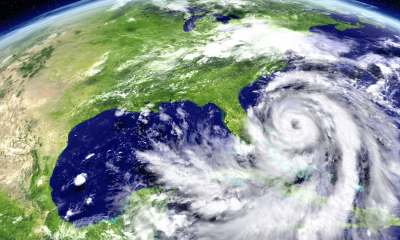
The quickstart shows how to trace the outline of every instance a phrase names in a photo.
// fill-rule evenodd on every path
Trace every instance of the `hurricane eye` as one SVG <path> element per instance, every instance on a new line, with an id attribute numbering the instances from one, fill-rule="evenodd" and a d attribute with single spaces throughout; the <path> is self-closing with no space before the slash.
<path id="1" fill-rule="evenodd" d="M 300 129 L 300 125 L 298 120 L 292 120 L 291 123 L 292 128 L 295 129 Z"/>

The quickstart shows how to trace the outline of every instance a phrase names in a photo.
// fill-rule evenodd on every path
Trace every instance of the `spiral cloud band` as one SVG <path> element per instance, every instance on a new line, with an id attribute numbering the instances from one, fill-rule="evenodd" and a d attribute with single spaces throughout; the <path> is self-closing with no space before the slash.
<path id="1" fill-rule="evenodd" d="M 80 228 L 108 219 L 123 218 L 123 233 L 127 239 L 153 239 L 156 231 L 157 239 L 233 239 L 301 239 L 305 240 L 322 239 L 395 239 L 400 236 L 399 199 L 399 165 L 400 143 L 399 139 L 400 73 L 400 38 L 389 29 L 369 24 L 351 31 L 340 31 L 333 25 L 312 27 L 306 32 L 293 31 L 278 25 L 254 24 L 250 27 L 219 31 L 217 36 L 210 36 L 203 43 L 189 49 L 183 49 L 167 55 L 180 60 L 173 63 L 160 61 L 151 65 L 162 75 L 158 63 L 172 70 L 178 62 L 197 59 L 196 64 L 204 64 L 213 59 L 231 59 L 256 62 L 259 72 L 253 72 L 254 82 L 242 89 L 238 97 L 245 119 L 236 119 L 228 114 L 226 121 L 243 121 L 244 133 L 232 134 L 224 121 L 223 107 L 211 102 L 201 106 L 189 101 L 172 101 L 160 104 L 157 112 L 150 111 L 155 106 L 150 103 L 138 113 L 115 109 L 106 111 L 76 126 L 70 133 L 68 146 L 59 158 L 51 179 L 52 197 L 61 217 Z M 245 23 L 266 22 L 249 16 Z M 240 75 L 240 69 L 234 69 L 232 74 Z M 130 66 L 128 61 L 120 67 Z M 190 32 L 197 34 L 194 27 Z"/>
<path id="2" fill-rule="evenodd" d="M 174 196 L 169 203 L 168 220 L 155 223 L 149 214 L 146 221 L 156 225 L 167 239 L 341 239 L 345 238 L 366 239 L 388 235 L 389 226 L 400 224 L 396 216 L 398 209 L 399 155 L 400 149 L 395 93 L 392 79 L 397 78 L 397 61 L 392 58 L 384 58 L 375 52 L 376 48 L 392 46 L 397 37 L 380 39 L 367 51 L 355 53 L 361 47 L 350 38 L 343 40 L 325 37 L 320 31 L 320 40 L 303 38 L 299 48 L 295 43 L 291 49 L 283 49 L 290 67 L 282 72 L 275 72 L 270 76 L 262 76 L 258 82 L 249 86 L 248 93 L 258 97 L 255 102 L 245 104 L 246 95 L 242 91 L 241 102 L 249 117 L 247 129 L 254 143 L 249 145 L 232 136 L 223 139 L 207 136 L 213 126 L 202 125 L 201 130 L 204 140 L 196 146 L 183 143 L 178 150 L 159 142 L 152 142 L 155 150 L 136 153 L 141 160 L 149 164 L 148 169 L 159 176 L 158 184 L 163 185 Z M 329 49 L 329 55 L 318 55 L 322 48 Z M 378 81 L 365 81 L 370 76 L 374 76 Z M 189 134 L 184 126 L 180 126 L 183 134 Z M 246 52 L 252 47 L 243 43 Z M 234 41 L 232 34 L 229 41 Z"/>

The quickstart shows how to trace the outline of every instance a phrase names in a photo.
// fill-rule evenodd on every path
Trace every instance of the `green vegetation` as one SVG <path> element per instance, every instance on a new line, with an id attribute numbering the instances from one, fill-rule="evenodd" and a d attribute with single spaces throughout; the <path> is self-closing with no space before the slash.
<path id="1" fill-rule="evenodd" d="M 115 12 L 108 13 L 101 19 L 108 19 L 101 27 L 82 34 L 99 36 L 89 42 L 93 45 L 102 47 L 106 45 L 109 53 L 104 68 L 96 75 L 87 77 L 84 85 L 76 85 L 72 87 L 65 93 L 61 104 L 65 109 L 55 109 L 51 114 L 54 119 L 69 118 L 68 129 L 85 120 L 94 116 L 102 111 L 112 108 L 122 108 L 132 111 L 139 111 L 150 101 L 158 107 L 158 103 L 188 100 L 202 106 L 210 102 L 214 103 L 226 113 L 225 122 L 229 129 L 238 136 L 244 137 L 244 123 L 247 117 L 238 100 L 238 96 L 241 90 L 249 84 L 256 81 L 260 75 L 287 68 L 288 64 L 276 53 L 270 56 L 257 59 L 237 61 L 237 56 L 233 55 L 227 58 L 208 58 L 200 53 L 192 58 L 184 58 L 188 55 L 197 53 L 191 49 L 200 49 L 210 42 L 209 38 L 215 35 L 212 30 L 221 25 L 211 17 L 206 17 L 196 21 L 196 32 L 182 32 L 184 22 L 183 13 L 159 15 L 166 11 L 149 4 L 133 4 Z M 337 24 L 342 30 L 353 26 L 344 23 L 338 22 L 325 14 L 316 12 L 308 12 L 302 13 L 302 9 L 294 4 L 286 4 L 276 3 L 267 8 L 249 6 L 242 10 L 228 11 L 224 14 L 235 14 L 244 18 L 248 12 L 254 14 L 258 17 L 263 18 L 267 15 L 272 17 L 271 25 L 298 31 L 308 31 L 310 27 L 331 24 Z M 222 6 L 214 5 L 215 9 L 222 9 Z M 127 21 L 133 17 L 136 21 Z M 157 111 L 157 107 L 151 110 Z M 194 6 L 205 7 L 201 5 Z"/>
<path id="2" fill-rule="evenodd" d="M 6 91 L 5 90 L 1 90 L 0 93 L 0 99 L 1 99 L 6 95 Z"/>
<path id="3" fill-rule="evenodd" d="M 11 80 L 12 76 L 10 76 L 6 79 L 5 80 L 3 86 L 0 86 L 1 87 L 4 89 L 0 89 L 0 99 L 4 98 L 12 89 L 12 82 Z"/>
<path id="4" fill-rule="evenodd" d="M 256 81 L 262 75 L 286 68 L 288 65 L 279 52 L 271 50 L 271 55 L 249 59 L 240 58 L 239 43 L 228 57 L 208 57 L 202 49 L 217 41 L 214 37 L 219 34 L 215 29 L 223 25 L 212 17 L 205 17 L 196 21 L 195 31 L 184 33 L 183 28 L 185 13 L 163 14 L 166 10 L 146 3 L 135 3 L 126 6 L 120 10 L 100 14 L 85 22 L 85 31 L 72 29 L 56 47 L 47 47 L 24 62 L 19 69 L 25 77 L 34 78 L 39 71 L 44 72 L 42 84 L 60 84 L 62 91 L 61 99 L 51 99 L 36 109 L 42 119 L 29 122 L 28 130 L 44 140 L 31 154 L 34 160 L 30 185 L 25 189 L 21 186 L 28 199 L 37 204 L 37 210 L 29 212 L 24 209 L 1 193 L 0 197 L 1 215 L 6 206 L 11 220 L 22 216 L 23 220 L 11 225 L 0 216 L 0 235 L 0 239 L 16 229 L 12 226 L 18 226 L 20 232 L 26 234 L 25 229 L 30 229 L 29 234 L 35 239 L 32 229 L 37 226 L 35 220 L 23 222 L 30 217 L 42 220 L 50 232 L 44 231 L 50 239 L 109 239 L 116 238 L 113 234 L 123 237 L 138 231 L 138 227 L 147 227 L 149 239 L 157 235 L 156 228 L 165 216 L 167 199 L 162 188 L 143 189 L 132 194 L 127 200 L 127 204 L 123 215 L 86 227 L 77 229 L 70 223 L 62 221 L 52 200 L 49 182 L 54 166 L 60 153 L 66 146 L 68 133 L 74 126 L 106 110 L 117 108 L 139 112 L 150 102 L 154 104 L 150 109 L 156 112 L 160 103 L 189 100 L 201 106 L 211 102 L 215 104 L 226 114 L 221 116 L 232 133 L 245 139 L 244 126 L 247 116 L 238 99 L 240 91 L 246 86 Z M 273 3 L 266 1 L 254 5 L 250 4 L 242 9 L 230 9 L 217 4 L 213 6 L 194 3 L 190 5 L 208 9 L 222 10 L 223 15 L 233 14 L 245 19 L 248 14 L 269 22 L 265 27 L 280 28 L 307 33 L 310 27 L 334 24 L 338 30 L 360 27 L 336 21 L 324 13 L 312 12 L 303 12 L 302 6 L 291 3 Z M 277 186 L 286 197 L 295 197 L 294 205 L 327 205 L 327 199 L 319 196 L 314 192 L 303 189 L 278 176 L 268 176 L 253 169 L 227 171 L 226 174 L 235 175 L 238 171 L 248 177 L 236 176 L 237 179 L 256 181 L 271 186 Z M 44 34 L 26 47 L 45 40 L 49 36 Z M 232 20 L 231 24 L 243 24 L 242 20 Z M 23 53 L 18 53 L 12 61 L 23 57 Z M 5 96 L 7 90 L 0 90 L 0 98 Z M 157 213 L 151 218 L 146 218 L 146 213 Z M 50 138 L 49 132 L 57 136 L 54 141 Z M 17 97 L 21 95 L 23 89 L 18 92 Z M 11 208 L 16 210 L 11 214 Z"/>
<path id="5" fill-rule="evenodd" d="M 41 50 L 40 52 L 36 54 L 30 59 L 26 62 L 23 62 L 22 66 L 18 69 L 23 73 L 24 73 L 24 78 L 28 76 L 28 74 L 30 79 L 42 69 L 45 67 L 44 65 L 49 58 L 50 58 L 52 53 L 55 49 L 51 46 Z"/>
<path id="6" fill-rule="evenodd" d="M 49 239 L 75 240 L 82 239 L 90 239 L 97 240 L 102 239 L 106 240 L 111 239 L 125 239 L 134 235 L 136 231 L 146 232 L 147 234 L 144 238 L 139 239 L 153 239 L 157 234 L 157 227 L 165 219 L 167 210 L 167 202 L 168 198 L 161 187 L 155 187 L 153 188 L 141 189 L 130 195 L 125 201 L 125 208 L 122 214 L 114 218 L 102 221 L 92 225 L 77 229 L 70 223 L 64 222 L 58 215 L 57 211 L 51 211 L 48 215 L 45 223 L 49 230 Z"/>
<path id="7" fill-rule="evenodd" d="M 365 26 L 363 26 L 358 23 L 355 24 L 357 25 L 345 24 L 341 24 L 335 27 L 337 29 L 341 31 L 343 31 L 347 29 L 363 28 Z"/>
<path id="8" fill-rule="evenodd" d="M 79 123 L 103 111 L 114 108 L 121 108 L 131 111 L 140 111 L 148 102 L 155 103 L 151 110 L 156 111 L 159 103 L 188 100 L 202 106 L 210 102 L 214 103 L 226 113 L 224 120 L 230 130 L 235 134 L 243 137 L 243 122 L 247 117 L 238 100 L 239 93 L 247 85 L 256 81 L 260 75 L 287 68 L 288 64 L 274 51 L 270 57 L 260 57 L 256 59 L 236 61 L 238 56 L 233 55 L 225 58 L 212 57 L 208 58 L 197 50 L 214 41 L 209 38 L 215 36 L 213 29 L 222 25 L 210 16 L 196 21 L 196 31 L 183 32 L 182 28 L 185 21 L 183 13 L 159 15 L 166 11 L 148 4 L 131 4 L 118 11 L 107 13 L 90 23 L 99 27 L 79 33 L 79 39 L 90 39 L 70 48 L 57 47 L 54 53 L 53 61 L 48 70 L 55 73 L 48 78 L 49 82 L 62 78 L 56 74 L 67 65 L 65 72 L 72 75 L 79 71 L 88 72 L 95 64 L 99 71 L 70 86 L 58 103 L 50 102 L 44 110 L 52 120 L 56 121 L 55 127 L 64 135 Z M 250 5 L 248 9 L 228 11 L 224 14 L 234 14 L 243 18 L 249 13 L 253 13 L 260 18 L 271 16 L 270 26 L 280 27 L 305 32 L 312 26 L 332 24 L 347 26 L 349 24 L 337 22 L 323 13 L 311 12 L 301 13 L 302 9 L 298 5 L 278 3 L 266 8 L 254 8 Z M 272 186 L 278 186 L 286 196 L 296 198 L 295 205 L 327 205 L 327 200 L 313 192 L 302 189 L 284 179 L 261 176 L 257 180 Z M 50 194 L 52 190 L 48 187 L 31 184 L 30 190 L 41 208 L 51 211 L 46 220 L 46 224 L 53 233 L 58 232 L 60 227 L 70 225 L 62 222 L 52 204 Z M 121 219 L 139 217 L 139 209 L 146 209 L 146 199 L 132 201 L 141 195 L 138 191 L 126 210 L 125 214 L 111 221 L 116 223 L 110 225 L 122 227 Z M 42 178 L 49 179 L 58 154 L 58 152 L 52 155 L 38 175 L 34 177 L 33 183 Z M 94 238 L 105 229 L 109 227 L 110 220 L 79 230 Z M 88 61 L 88 54 L 97 50 L 103 57 L 97 56 L 92 62 Z M 71 37 L 71 42 L 77 41 L 77 29 Z M 61 141 L 59 147 L 65 146 L 65 142 Z M 156 223 L 151 223 L 152 228 L 156 229 Z M 68 55 L 72 50 L 75 55 Z M 131 17 L 135 21 L 128 21 Z M 135 228 L 128 231 L 134 232 Z M 48 195 L 47 199 L 42 196 Z M 193 57 L 188 58 L 191 53 Z"/>
<path id="9" fill-rule="evenodd" d="M 25 89 L 21 89 L 17 94 L 16 97 L 19 97 Z"/>
<path id="10" fill-rule="evenodd" d="M 30 186 L 27 195 L 28 198 L 35 201 L 38 205 L 42 211 L 48 211 L 55 208 L 55 206 L 51 198 L 51 192 L 52 190 L 48 182 L 43 183 L 44 179 L 49 179 L 42 176 L 48 176 L 53 172 L 49 170 L 48 165 L 44 164 L 40 164 L 40 157 L 37 151 L 33 150 L 31 154 L 34 160 L 32 171 L 32 176 Z"/>
<path id="11" fill-rule="evenodd" d="M 241 18 L 245 17 L 249 14 L 253 15 L 257 18 L 264 18 L 268 15 L 268 22 L 279 26 L 285 28 L 296 31 L 309 31 L 310 27 L 327 25 L 331 24 L 336 25 L 337 30 L 344 30 L 350 28 L 360 28 L 363 26 L 353 26 L 347 23 L 334 20 L 327 13 L 319 12 L 303 12 L 304 8 L 301 4 L 290 2 L 257 1 L 253 1 L 247 6 L 240 9 L 231 9 L 217 3 L 198 4 L 197 2 L 193 0 L 191 6 L 207 9 L 217 9 L 221 11 L 222 15 L 226 15 L 233 14 Z"/>
<path id="12" fill-rule="evenodd" d="M 379 209 L 375 208 L 371 208 L 367 207 L 366 209 L 357 208 L 355 207 L 351 207 L 350 210 L 354 212 L 355 216 L 360 222 L 356 224 L 348 223 L 339 223 L 344 229 L 351 228 L 369 228 L 375 236 L 380 227 L 388 228 L 391 226 L 400 226 L 400 219 L 396 215 L 392 215 L 386 210 Z"/>
<path id="13" fill-rule="evenodd" d="M 123 229 L 127 236 L 139 236 L 139 232 L 142 239 L 154 239 L 157 235 L 157 230 L 162 223 L 166 221 L 167 205 L 169 198 L 165 192 L 164 194 L 164 189 L 160 187 L 152 187 L 154 188 L 143 189 L 136 192 L 131 195 L 129 199 L 130 203 L 122 217 L 125 223 Z"/>
<path id="14" fill-rule="evenodd" d="M 296 231 L 298 231 L 306 228 L 306 225 L 301 223 L 292 223 L 287 225 L 289 226 L 289 227 Z"/>
<path id="15" fill-rule="evenodd" d="M 27 211 L 27 206 L 23 206 L 16 200 L 10 199 L 10 197 L 0 190 L 0 239 L 11 240 L 40 239 L 39 235 L 33 231 L 39 225 L 36 221 L 40 214 L 36 211 Z"/>
<path id="16" fill-rule="evenodd" d="M 386 28 L 386 26 L 378 22 L 373 21 L 368 19 L 361 16 L 358 16 L 358 17 L 360 21 L 360 22 L 365 23 L 367 23 L 373 25 L 378 26 L 382 28 Z"/>

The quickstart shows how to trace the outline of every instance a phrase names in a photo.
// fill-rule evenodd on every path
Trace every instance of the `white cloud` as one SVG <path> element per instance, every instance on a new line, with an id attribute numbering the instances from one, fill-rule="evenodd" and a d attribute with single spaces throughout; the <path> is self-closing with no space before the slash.
<path id="1" fill-rule="evenodd" d="M 399 204 L 395 191 L 391 189 L 389 182 L 398 180 L 400 175 L 392 169 L 400 169 L 397 155 L 400 149 L 400 144 L 397 138 L 398 131 L 390 122 L 395 119 L 388 116 L 372 102 L 372 94 L 378 86 L 372 86 L 366 91 L 354 87 L 354 81 L 339 73 L 331 77 L 327 71 L 301 71 L 302 64 L 323 64 L 330 67 L 343 62 L 365 70 L 368 65 L 365 61 L 358 62 L 342 58 L 339 54 L 349 50 L 351 46 L 322 36 L 318 38 L 301 36 L 293 48 L 282 47 L 280 51 L 291 50 L 304 58 L 293 63 L 298 69 L 273 75 L 275 79 L 260 91 L 266 94 L 256 107 L 247 110 L 250 117 L 249 131 L 255 141 L 255 145 L 247 145 L 233 138 L 226 140 L 211 138 L 207 131 L 213 127 L 208 126 L 200 132 L 206 140 L 198 145 L 182 145 L 178 152 L 164 144 L 153 142 L 156 150 L 137 153 L 139 157 L 149 163 L 149 169 L 160 175 L 159 183 L 168 188 L 178 187 L 174 203 L 189 206 L 184 211 L 170 210 L 169 219 L 174 219 L 161 229 L 169 236 L 178 236 L 195 232 L 197 239 L 208 239 L 212 236 L 221 239 L 262 239 L 273 234 L 284 239 L 294 235 L 299 239 L 317 239 L 322 234 L 325 239 L 334 239 L 342 233 L 342 228 L 337 222 L 348 222 L 348 207 L 353 206 L 359 188 L 354 188 L 364 177 L 358 166 L 360 154 L 367 150 L 368 158 L 370 178 L 369 195 L 364 195 L 364 200 L 371 207 L 392 209 Z M 305 172 L 313 178 L 298 184 L 285 186 Z M 375 142 L 378 135 L 390 147 L 390 151 Z M 300 231 L 295 231 L 290 227 L 292 223 L 302 223 L 305 227 Z M 217 55 L 228 53 L 232 48 L 228 37 L 228 44 Z M 254 54 L 262 52 L 244 44 L 243 48 Z M 186 113 L 178 108 L 176 115 L 185 120 Z M 304 86 L 301 90 L 294 89 L 295 84 Z M 232 184 L 235 179 L 240 180 L 241 184 Z M 192 133 L 183 131 L 183 136 Z M 234 154 L 225 154 L 238 149 Z M 333 172 L 335 180 L 329 178 Z M 330 53 L 325 57 L 325 51 Z M 212 146 L 205 143 L 211 142 Z"/>
<path id="2" fill-rule="evenodd" d="M 102 71 L 104 67 L 104 64 L 108 58 L 108 52 L 102 56 L 100 61 L 95 63 L 86 73 L 89 76 L 94 76 Z"/>
<path id="3" fill-rule="evenodd" d="M 75 179 L 74 178 L 74 182 L 75 186 L 79 186 L 83 185 L 86 181 L 87 175 L 86 173 L 82 173 L 78 175 L 77 175 Z"/>
<path id="4" fill-rule="evenodd" d="M 85 159 L 89 159 L 94 156 L 96 155 L 93 153 L 89 154 L 88 154 Z"/>

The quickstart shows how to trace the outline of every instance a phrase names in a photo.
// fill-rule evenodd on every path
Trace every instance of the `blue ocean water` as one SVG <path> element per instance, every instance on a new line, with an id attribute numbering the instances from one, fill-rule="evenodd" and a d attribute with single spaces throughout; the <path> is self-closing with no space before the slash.
<path id="1" fill-rule="evenodd" d="M 352 45 L 351 51 L 342 55 L 345 58 L 356 60 L 360 57 L 370 53 L 376 54 L 384 58 L 397 59 L 400 55 L 400 48 L 390 45 L 382 45 L 382 40 L 391 40 L 398 43 L 397 31 L 387 28 L 383 28 L 366 23 L 361 23 L 356 15 L 349 15 L 331 14 L 332 18 L 342 21 L 349 22 L 353 25 L 360 24 L 365 27 L 358 29 L 350 29 L 343 31 L 337 30 L 334 25 L 311 27 L 310 32 L 323 35 L 336 40 L 337 39 L 351 43 L 357 43 Z M 280 72 L 287 72 L 295 70 L 312 71 L 322 71 L 332 73 L 332 81 L 334 81 L 333 74 L 336 77 L 342 75 L 349 79 L 358 80 L 353 88 L 366 90 L 364 89 L 382 79 L 382 73 L 379 67 L 375 65 L 368 66 L 367 70 L 363 70 L 345 62 L 332 65 L 314 63 L 312 64 L 299 64 L 298 60 L 303 60 L 298 56 L 293 55 L 287 52 L 286 57 L 289 67 Z M 265 97 L 267 93 L 263 91 L 278 73 L 274 72 L 269 75 L 263 75 L 255 82 L 247 86 L 240 92 L 239 99 L 242 107 L 247 111 L 249 108 L 257 106 Z M 354 205 L 360 208 L 366 208 L 365 198 L 368 193 L 370 165 L 366 167 L 358 166 L 360 183 L 364 187 L 356 195 Z M 387 88 L 382 92 L 387 98 L 392 101 L 394 107 L 400 108 L 399 80 L 394 74 L 393 77 L 385 82 Z M 390 236 L 394 239 L 399 239 L 400 226 L 392 226 L 389 228 L 380 228 L 375 239 L 386 239 Z M 363 228 L 357 229 L 351 228 L 345 230 L 340 239 L 352 239 L 353 234 L 361 236 L 366 233 L 367 229 Z M 382 106 L 378 103 L 374 103 L 390 116 L 399 117 L 396 113 Z M 364 162 L 368 162 L 368 155 L 360 153 L 358 157 L 358 163 Z M 400 210 L 391 209 L 390 213 L 400 216 Z M 331 166 L 332 170 L 336 170 L 337 166 Z M 349 223 L 359 223 L 360 221 L 353 222 L 349 219 Z M 333 181 L 337 174 L 333 174 Z M 302 85 L 295 88 L 301 89 Z M 399 123 L 394 122 L 398 127 Z M 400 192 L 397 197 L 400 199 Z M 353 213 L 349 210 L 349 214 Z"/>
<path id="2" fill-rule="evenodd" d="M 353 46 L 350 52 L 343 54 L 343 57 L 354 60 L 368 53 L 372 53 L 377 54 L 385 58 L 398 58 L 400 55 L 400 48 L 393 46 L 382 46 L 382 39 L 391 39 L 397 41 L 397 32 L 388 28 L 383 28 L 366 23 L 360 22 L 356 16 L 343 15 L 333 14 L 332 17 L 337 20 L 346 21 L 351 21 L 352 25 L 360 24 L 365 27 L 358 29 L 348 29 L 344 31 L 337 30 L 334 25 L 319 26 L 310 28 L 310 32 L 317 34 L 320 33 L 331 38 L 351 42 L 356 42 L 357 44 Z M 366 87 L 376 83 L 381 75 L 380 69 L 375 65 L 370 65 L 367 71 L 355 68 L 345 63 L 339 64 L 333 66 L 319 65 L 318 64 L 308 65 L 306 64 L 299 67 L 306 71 L 318 70 L 327 71 L 335 71 L 335 74 L 342 74 L 352 79 L 360 78 L 364 81 L 358 81 L 356 87 Z M 245 87 L 240 93 L 239 98 L 241 105 L 245 110 L 256 105 L 262 94 L 260 90 L 264 88 L 273 80 L 276 73 L 260 76 L 257 81 Z M 388 82 L 388 89 L 384 93 L 388 99 L 394 99 L 396 107 L 400 107 L 400 101 L 399 82 L 397 78 L 393 75 L 393 80 Z M 295 69 L 292 63 L 297 60 L 288 55 L 286 59 L 290 66 L 281 72 L 286 72 Z"/>
<path id="3" fill-rule="evenodd" d="M 231 19 L 238 19 L 240 18 L 234 15 L 223 16 L 221 15 L 197 15 L 191 17 L 184 23 L 183 30 L 186 32 L 192 31 L 195 27 L 195 24 L 194 24 L 196 20 L 207 16 L 211 16 L 216 18 L 216 21 L 218 21 L 225 25 L 228 24 Z"/>
<path id="4" fill-rule="evenodd" d="M 184 144 L 200 144 L 204 139 L 201 133 L 203 123 L 218 126 L 223 130 L 209 133 L 221 138 L 228 138 L 231 134 L 222 121 L 223 112 L 216 106 L 210 103 L 200 108 L 191 102 L 161 103 L 160 112 L 156 113 L 151 112 L 147 115 L 113 110 L 106 111 L 78 125 L 70 132 L 68 145 L 58 160 L 51 179 L 50 184 L 53 189 L 52 196 L 61 216 L 66 220 L 72 222 L 79 228 L 105 219 L 114 217 L 121 213 L 126 197 L 134 191 L 156 185 L 157 177 L 146 170 L 146 163 L 137 159 L 135 151 L 151 150 L 150 140 L 162 142 L 179 152 Z M 355 60 L 359 57 L 369 53 L 374 53 L 387 58 L 397 58 L 400 54 L 400 49 L 393 46 L 381 46 L 382 38 L 395 40 L 396 32 L 387 28 L 383 29 L 373 25 L 361 22 L 353 15 L 345 15 L 331 14 L 334 19 L 350 22 L 353 26 L 359 23 L 365 28 L 340 31 L 333 25 L 313 27 L 309 30 L 316 34 L 323 34 L 329 37 L 357 43 L 350 52 L 343 54 L 343 57 Z M 298 69 L 309 71 L 319 70 L 341 74 L 351 79 L 363 79 L 357 82 L 355 88 L 362 89 L 376 83 L 382 74 L 376 65 L 370 65 L 366 71 L 344 63 L 340 63 L 332 65 L 316 64 L 293 65 L 299 58 L 288 52 L 285 57 L 290 66 L 282 72 L 292 71 Z M 246 110 L 257 105 L 263 98 L 264 91 L 260 91 L 266 87 L 276 76 L 279 72 L 274 72 L 269 75 L 260 76 L 257 81 L 245 87 L 239 94 L 239 100 L 242 107 Z M 387 97 L 395 101 L 395 106 L 399 108 L 398 78 L 387 82 L 388 86 L 384 93 Z M 363 194 L 367 194 L 368 182 L 361 182 L 366 190 L 358 193 L 355 205 L 363 206 Z M 77 186 L 73 183 L 79 174 L 85 174 L 86 183 Z M 174 126 L 179 126 L 183 130 L 186 123 L 187 127 L 182 136 L 173 133 Z M 351 231 L 362 231 L 359 229 L 350 229 L 345 231 L 345 239 L 350 239 Z M 398 233 L 400 226 L 382 230 L 391 233 Z M 169 116 L 167 121 L 162 114 Z M 300 90 L 303 86 L 295 86 Z M 334 183 L 336 173 L 332 179 Z M 360 179 L 367 179 L 363 175 Z M 205 15 L 197 15 L 197 18 Z"/>
<path id="5" fill-rule="evenodd" d="M 207 139 L 203 137 L 203 130 L 209 125 L 215 130 L 209 133 L 212 137 L 227 138 L 231 134 L 222 121 L 223 113 L 218 107 L 211 103 L 201 107 L 191 102 L 162 103 L 158 113 L 149 112 L 148 115 L 117 110 L 108 110 L 74 127 L 68 135 L 68 145 L 59 157 L 50 180 L 50 185 L 52 189 L 52 198 L 58 209 L 59 215 L 65 220 L 74 223 L 78 228 L 119 215 L 123 209 L 125 200 L 132 192 L 156 185 L 156 177 L 146 170 L 146 163 L 139 160 L 134 152 L 152 150 L 152 145 L 149 141 L 161 142 L 178 152 L 188 145 L 201 145 Z M 80 185 L 75 184 L 78 175 L 83 176 L 86 181 Z M 181 129 L 181 133 L 177 133 L 176 126 Z M 208 147 L 214 143 L 207 142 Z"/>
<path id="6" fill-rule="evenodd" d="M 225 25 L 228 24 L 231 19 L 240 19 L 240 18 L 234 15 L 228 15 L 226 16 L 220 15 L 216 14 L 218 15 L 209 15 L 215 17 L 216 19 L 216 21 L 218 21 Z"/>
<path id="7" fill-rule="evenodd" d="M 196 20 L 202 18 L 206 16 L 207 15 L 196 15 L 191 17 L 185 22 L 183 26 L 183 30 L 186 32 L 192 31 L 195 28 L 195 24 L 194 24 Z"/>
<path id="8" fill-rule="evenodd" d="M 215 17 L 217 22 L 218 21 L 225 25 L 228 24 L 231 19 L 241 19 L 233 14 L 225 16 L 217 14 L 218 15 L 198 15 L 192 16 L 186 20 L 186 21 L 183 26 L 183 30 L 186 32 L 192 31 L 195 27 L 195 21 L 198 19 L 208 16 Z M 192 13 L 208 13 L 208 10 L 204 9 L 200 9 L 196 7 L 189 7 L 181 9 L 170 11 L 163 13 L 164 14 L 171 14 L 183 12 Z"/>

